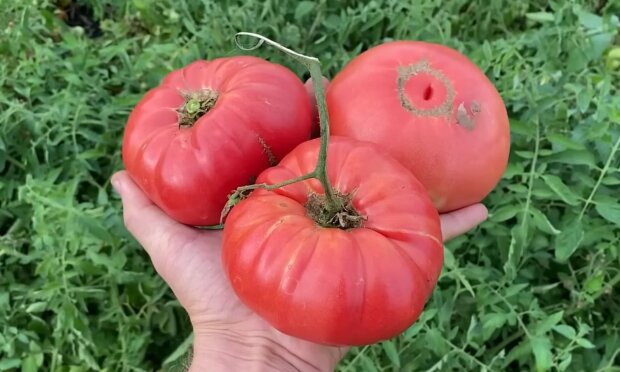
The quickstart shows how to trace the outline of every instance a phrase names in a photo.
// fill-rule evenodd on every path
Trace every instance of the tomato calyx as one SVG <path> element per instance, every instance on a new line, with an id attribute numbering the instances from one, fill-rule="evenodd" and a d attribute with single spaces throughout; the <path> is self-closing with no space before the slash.
<path id="1" fill-rule="evenodd" d="M 186 102 L 177 110 L 179 117 L 179 128 L 188 128 L 193 126 L 197 120 L 210 111 L 215 105 L 219 95 L 216 91 L 209 89 L 203 89 L 198 91 L 188 92 L 180 92 Z"/>
<path id="2" fill-rule="evenodd" d="M 328 228 L 337 228 L 345 230 L 362 227 L 363 223 L 367 218 L 359 214 L 352 204 L 352 194 L 342 194 L 336 190 L 335 196 L 340 208 L 334 210 L 327 205 L 325 195 L 314 193 L 310 194 L 305 205 L 308 215 L 311 218 L 320 226 Z"/>

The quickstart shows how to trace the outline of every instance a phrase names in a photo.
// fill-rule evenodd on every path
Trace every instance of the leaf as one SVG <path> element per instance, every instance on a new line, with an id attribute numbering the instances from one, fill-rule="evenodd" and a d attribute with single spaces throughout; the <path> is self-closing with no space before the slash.
<path id="1" fill-rule="evenodd" d="M 445 354 L 450 351 L 440 331 L 436 328 L 430 328 L 425 335 L 424 339 L 427 348 L 436 355 L 440 356 Z"/>
<path id="2" fill-rule="evenodd" d="M 537 335 L 542 336 L 548 332 L 563 319 L 564 311 L 560 311 L 548 316 L 542 320 L 536 325 L 535 332 Z"/>
<path id="3" fill-rule="evenodd" d="M 573 206 L 579 204 L 579 197 L 558 177 L 554 175 L 543 175 L 542 177 L 545 183 L 566 203 Z"/>
<path id="4" fill-rule="evenodd" d="M 576 336 L 576 332 L 574 328 L 568 325 L 562 324 L 558 324 L 560 325 L 554 325 L 553 330 L 562 335 L 570 340 L 571 340 Z"/>
<path id="5" fill-rule="evenodd" d="M 597 204 L 595 208 L 599 215 L 608 221 L 620 226 L 620 205 L 614 204 Z"/>
<path id="6" fill-rule="evenodd" d="M 514 279 L 516 276 L 516 272 L 521 260 L 525 243 L 526 228 L 526 224 L 520 224 L 512 228 L 511 233 L 511 238 L 508 255 L 507 259 L 504 265 L 504 271 L 508 279 Z"/>
<path id="7" fill-rule="evenodd" d="M 147 8 L 146 0 L 133 0 L 132 2 L 135 8 L 139 10 L 143 10 Z"/>
<path id="8" fill-rule="evenodd" d="M 444 264 L 445 264 L 447 268 L 454 268 L 456 264 L 455 258 L 453 254 L 449 249 L 445 249 L 444 252 Z"/>
<path id="9" fill-rule="evenodd" d="M 582 347 L 587 349 L 591 349 L 595 348 L 595 345 L 590 342 L 589 340 L 582 338 L 577 338 L 575 341 L 578 345 Z"/>
<path id="10" fill-rule="evenodd" d="M 536 154 L 532 151 L 528 150 L 515 150 L 514 153 L 524 159 L 533 159 L 535 155 Z"/>
<path id="11" fill-rule="evenodd" d="M 577 95 L 577 106 L 579 110 L 581 113 L 585 113 L 588 109 L 589 106 L 592 99 L 592 93 L 591 91 L 587 89 L 582 89 Z"/>
<path id="12" fill-rule="evenodd" d="M 88 232 L 102 241 L 107 242 L 111 242 L 115 241 L 114 237 L 110 233 L 103 225 L 102 220 L 95 218 L 85 214 L 83 214 L 79 217 L 79 221 Z"/>
<path id="13" fill-rule="evenodd" d="M 32 355 L 28 355 L 23 361 L 21 367 L 21 372 L 36 372 L 38 371 L 38 367 L 36 357 Z"/>
<path id="14" fill-rule="evenodd" d="M 483 333 L 483 338 L 485 341 L 489 339 L 495 330 L 499 329 L 503 327 L 507 320 L 506 315 L 499 313 L 491 313 L 483 315 L 481 320 Z"/>
<path id="15" fill-rule="evenodd" d="M 511 204 L 500 207 L 496 211 L 492 212 L 489 218 L 491 221 L 498 222 L 502 222 L 510 219 L 514 217 L 523 209 L 520 205 L 516 204 Z"/>
<path id="16" fill-rule="evenodd" d="M 558 133 L 548 133 L 546 136 L 549 141 L 553 144 L 565 149 L 578 150 L 585 150 L 585 146 L 583 144 Z"/>
<path id="17" fill-rule="evenodd" d="M 383 341 L 382 346 L 384 351 L 390 360 L 393 366 L 398 367 L 402 366 L 401 365 L 400 359 L 396 347 L 393 342 L 394 341 L 388 340 L 384 342 Z"/>
<path id="18" fill-rule="evenodd" d="M 604 177 L 601 182 L 604 185 L 611 186 L 615 186 L 620 185 L 620 179 L 610 175 L 607 175 L 609 176 Z"/>
<path id="19" fill-rule="evenodd" d="M 584 289 L 590 294 L 595 294 L 600 292 L 603 288 L 605 276 L 605 274 L 603 271 L 599 271 L 594 275 L 592 276 L 587 279 L 584 285 Z"/>
<path id="20" fill-rule="evenodd" d="M 182 357 L 187 354 L 192 344 L 194 338 L 194 334 L 192 332 L 169 356 L 164 360 L 163 365 L 167 365 L 177 361 Z"/>
<path id="21" fill-rule="evenodd" d="M 527 283 L 523 283 L 519 284 L 515 284 L 507 288 L 504 292 L 504 297 L 509 298 L 516 295 L 520 293 L 528 287 L 530 285 Z"/>
<path id="22" fill-rule="evenodd" d="M 572 354 L 568 353 L 564 353 L 566 354 L 563 354 L 562 360 L 559 364 L 559 366 L 558 366 L 560 371 L 566 371 L 570 365 L 572 361 Z"/>
<path id="23" fill-rule="evenodd" d="M 361 360 L 364 366 L 363 370 L 365 371 L 372 372 L 378 372 L 378 370 L 374 360 L 372 358 L 365 354 L 361 354 L 360 360 Z"/>
<path id="24" fill-rule="evenodd" d="M 31 313 L 38 313 L 43 311 L 47 309 L 48 303 L 46 302 L 40 301 L 42 302 L 35 302 L 31 304 L 26 308 L 26 312 Z"/>
<path id="25" fill-rule="evenodd" d="M 586 11 L 580 10 L 577 13 L 580 22 L 582 26 L 588 29 L 600 29 L 603 25 L 603 19 L 599 16 L 595 14 Z"/>
<path id="26" fill-rule="evenodd" d="M 613 43 L 615 37 L 614 33 L 610 32 L 604 32 L 606 33 L 594 34 L 590 39 L 591 43 L 590 54 L 591 59 L 598 59 L 602 57 L 604 53 Z"/>
<path id="27" fill-rule="evenodd" d="M 0 360 L 0 371 L 4 371 L 19 367 L 21 366 L 21 360 L 17 358 L 6 358 L 8 359 L 4 359 Z"/>
<path id="28" fill-rule="evenodd" d="M 554 16 L 552 13 L 546 12 L 529 12 L 531 13 L 526 13 L 526 17 L 531 20 L 538 22 L 553 22 L 554 20 Z"/>
<path id="29" fill-rule="evenodd" d="M 532 347 L 529 339 L 525 338 L 516 346 L 512 348 L 506 356 L 504 363 L 506 365 L 512 363 L 514 360 L 523 359 L 531 354 Z"/>
<path id="30" fill-rule="evenodd" d="M 584 237 L 584 232 L 582 224 L 579 220 L 575 220 L 571 223 L 569 223 L 555 239 L 555 258 L 560 262 L 564 262 L 570 258 L 580 245 Z"/>
<path id="31" fill-rule="evenodd" d="M 404 332 L 404 340 L 412 340 L 423 328 L 426 323 L 431 319 L 437 315 L 438 310 L 435 308 L 430 308 L 422 313 L 422 314 L 418 320 Z"/>
<path id="32" fill-rule="evenodd" d="M 537 372 L 547 371 L 551 368 L 552 364 L 553 356 L 551 350 L 552 346 L 550 340 L 546 337 L 538 336 L 534 336 L 530 341 L 532 353 L 534 354 Z"/>
<path id="33" fill-rule="evenodd" d="M 466 335 L 466 342 L 470 342 L 474 339 L 480 335 L 481 328 L 477 318 L 475 315 L 472 315 L 470 319 L 469 326 Z"/>
<path id="34" fill-rule="evenodd" d="M 596 165 L 596 160 L 593 154 L 586 150 L 567 150 L 551 155 L 545 159 L 550 163 L 558 162 L 563 164 L 572 165 L 585 165 L 595 169 Z"/>
<path id="35" fill-rule="evenodd" d="M 297 6 L 295 10 L 294 18 L 297 20 L 301 20 L 304 17 L 309 14 L 313 11 L 315 7 L 315 3 L 311 1 L 300 1 Z"/>
<path id="36" fill-rule="evenodd" d="M 549 234 L 556 235 L 560 233 L 560 230 L 556 229 L 553 225 L 549 220 L 546 215 L 536 208 L 534 207 L 530 207 L 530 213 L 532 214 L 533 220 L 535 224 L 538 229 Z"/>

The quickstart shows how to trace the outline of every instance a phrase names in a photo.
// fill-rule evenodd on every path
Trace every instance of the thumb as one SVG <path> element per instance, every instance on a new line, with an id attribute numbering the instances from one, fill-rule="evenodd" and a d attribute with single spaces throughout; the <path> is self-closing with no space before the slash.
<path id="1" fill-rule="evenodd" d="M 148 198 L 134 182 L 126 171 L 120 171 L 112 176 L 111 183 L 122 199 L 124 224 L 129 231 L 148 253 L 157 271 L 159 272 L 170 253 L 170 249 L 175 249 L 171 245 L 179 246 L 197 237 L 199 231 L 175 221 L 168 216 Z"/>
<path id="2" fill-rule="evenodd" d="M 442 233 L 444 242 L 452 239 L 469 231 L 485 221 L 488 215 L 488 210 L 483 204 L 477 203 L 452 212 L 447 213 L 440 215 Z"/>

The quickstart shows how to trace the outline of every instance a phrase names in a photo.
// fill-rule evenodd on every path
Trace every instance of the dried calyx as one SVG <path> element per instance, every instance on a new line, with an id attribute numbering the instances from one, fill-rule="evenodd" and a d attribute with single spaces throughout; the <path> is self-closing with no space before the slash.
<path id="1" fill-rule="evenodd" d="M 308 214 L 317 224 L 323 227 L 332 227 L 346 230 L 361 227 L 366 217 L 360 215 L 354 207 L 352 203 L 352 196 L 336 192 L 334 197 L 338 200 L 339 208 L 335 210 L 328 208 L 326 201 L 325 195 L 313 193 L 309 196 L 305 206 Z"/>
<path id="2" fill-rule="evenodd" d="M 202 89 L 202 90 L 191 92 L 180 92 L 186 101 L 177 111 L 179 118 L 179 127 L 190 127 L 194 125 L 196 121 L 214 107 L 218 98 L 218 94 L 216 91 L 209 89 Z"/>

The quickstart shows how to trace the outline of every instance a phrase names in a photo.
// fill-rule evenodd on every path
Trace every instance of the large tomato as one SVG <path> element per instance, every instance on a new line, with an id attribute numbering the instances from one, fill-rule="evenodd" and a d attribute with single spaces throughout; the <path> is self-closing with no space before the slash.
<path id="1" fill-rule="evenodd" d="M 321 208 L 317 208 L 317 196 L 324 193 L 320 182 L 314 179 L 293 184 L 273 191 L 257 190 L 233 208 L 225 223 L 222 254 L 225 271 L 237 295 L 243 302 L 277 329 L 287 334 L 317 343 L 333 345 L 362 345 L 393 337 L 406 329 L 418 318 L 437 281 L 443 262 L 443 248 L 438 214 L 422 185 L 397 161 L 372 144 L 341 137 L 332 137 L 328 152 L 328 176 L 337 192 L 350 197 L 349 207 L 331 222 L 350 224 L 345 230 L 321 221 Z M 319 138 L 301 144 L 283 159 L 280 164 L 261 173 L 257 182 L 275 184 L 312 171 L 316 165 L 319 148 Z"/>
<path id="2" fill-rule="evenodd" d="M 125 131 L 122 155 L 128 173 L 154 203 L 179 222 L 192 225 L 206 225 L 217 224 L 229 193 L 239 186 L 251 183 L 262 170 L 275 164 L 298 144 L 310 138 L 312 119 L 311 107 L 303 83 L 295 74 L 283 66 L 250 56 L 237 56 L 209 61 L 199 60 L 170 73 L 159 86 L 148 92 L 131 113 Z"/>
<path id="3" fill-rule="evenodd" d="M 481 201 L 498 183 L 507 165 L 510 143 L 509 122 L 503 101 L 492 83 L 476 65 L 458 51 L 441 45 L 412 41 L 396 41 L 382 44 L 366 51 L 353 59 L 336 75 L 327 91 L 327 98 L 332 134 L 345 136 L 377 143 L 411 170 L 427 189 L 440 212 L 447 212 Z"/>

